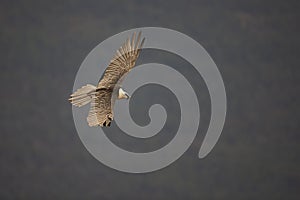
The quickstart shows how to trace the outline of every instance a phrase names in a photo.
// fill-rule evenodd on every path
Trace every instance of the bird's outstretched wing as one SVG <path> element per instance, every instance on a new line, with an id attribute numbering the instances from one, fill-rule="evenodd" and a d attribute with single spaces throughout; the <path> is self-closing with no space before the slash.
<path id="1" fill-rule="evenodd" d="M 141 33 L 140 31 L 136 39 L 136 33 L 132 34 L 131 40 L 128 38 L 125 43 L 121 46 L 111 61 L 104 74 L 103 78 L 99 81 L 96 92 L 92 97 L 91 107 L 87 119 L 89 126 L 110 126 L 111 122 L 113 119 L 113 106 L 115 101 L 117 97 L 117 92 L 116 94 L 115 89 L 119 88 L 119 85 L 125 74 L 129 72 L 133 68 L 140 53 L 141 48 L 144 42 L 145 38 L 141 41 Z"/>
<path id="2" fill-rule="evenodd" d="M 136 33 L 133 33 L 131 39 L 127 38 L 126 42 L 118 49 L 115 55 L 111 61 L 105 72 L 103 77 L 99 82 L 97 88 L 114 88 L 117 83 L 120 83 L 120 79 L 134 67 L 137 59 L 140 53 L 142 46 L 144 42 L 145 38 L 141 39 L 141 32 L 139 32 L 137 38 L 136 37 Z"/>

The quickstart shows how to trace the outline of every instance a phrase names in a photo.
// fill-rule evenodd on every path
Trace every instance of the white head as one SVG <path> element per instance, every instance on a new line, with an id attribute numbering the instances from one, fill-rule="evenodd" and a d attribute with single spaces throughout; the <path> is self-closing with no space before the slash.
<path id="1" fill-rule="evenodd" d="M 118 99 L 129 99 L 130 97 L 127 92 L 126 92 L 121 88 L 120 87 L 118 94 Z"/>

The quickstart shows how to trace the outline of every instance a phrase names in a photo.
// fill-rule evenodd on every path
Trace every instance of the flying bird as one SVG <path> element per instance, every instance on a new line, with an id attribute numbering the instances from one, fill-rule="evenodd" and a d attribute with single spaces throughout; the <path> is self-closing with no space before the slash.
<path id="1" fill-rule="evenodd" d="M 121 84 L 126 74 L 134 67 L 143 45 L 146 38 L 141 39 L 141 32 L 139 32 L 137 38 L 135 33 L 133 33 L 132 37 L 127 39 L 125 43 L 119 48 L 108 66 L 105 71 L 103 76 L 96 86 L 89 84 L 82 87 L 76 91 L 70 96 L 69 101 L 75 106 L 80 107 L 89 103 L 91 103 L 89 113 L 87 119 L 88 125 L 92 127 L 95 126 L 110 126 L 114 116 L 113 108 L 114 104 L 117 99 L 129 99 L 130 97 L 126 91 L 122 88 Z"/>

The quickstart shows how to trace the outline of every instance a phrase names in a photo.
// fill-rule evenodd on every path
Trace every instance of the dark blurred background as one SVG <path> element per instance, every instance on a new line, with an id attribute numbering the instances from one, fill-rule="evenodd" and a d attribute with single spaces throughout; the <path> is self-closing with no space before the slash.
<path id="1" fill-rule="evenodd" d="M 299 118 L 299 84 L 300 42 L 299 35 L 300 5 L 299 1 L 263 0 L 240 0 L 155 1 L 140 1 L 136 0 L 120 1 L 81 1 L 77 0 L 63 1 L 5 1 L 1 0 L 0 7 L 0 64 L 1 68 L 0 77 L 1 89 L 0 108 L 0 199 L 247 199 L 300 199 Z M 128 174 L 116 171 L 105 166 L 91 156 L 81 142 L 74 126 L 71 107 L 67 99 L 72 90 L 74 80 L 78 69 L 85 56 L 99 43 L 112 35 L 128 29 L 145 26 L 154 26 L 170 28 L 187 34 L 202 44 L 217 64 L 224 80 L 228 101 L 228 111 L 225 126 L 219 141 L 211 153 L 203 160 L 198 159 L 197 154 L 203 137 L 202 133 L 184 155 L 173 164 L 161 170 L 146 174 Z M 142 57 L 148 57 L 145 51 Z M 134 98 L 144 98 L 138 95 Z"/>

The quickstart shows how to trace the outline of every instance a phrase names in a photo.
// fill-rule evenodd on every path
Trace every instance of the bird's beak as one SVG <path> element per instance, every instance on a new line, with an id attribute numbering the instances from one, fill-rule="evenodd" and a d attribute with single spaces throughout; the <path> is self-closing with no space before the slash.
<path id="1" fill-rule="evenodd" d="M 129 99 L 130 97 L 131 96 L 127 93 L 125 93 L 126 99 Z"/>

